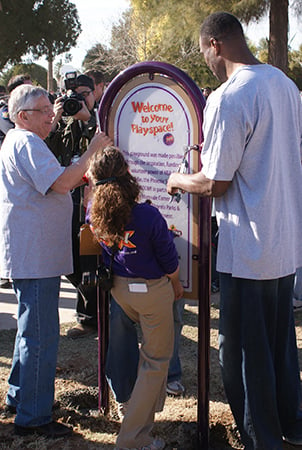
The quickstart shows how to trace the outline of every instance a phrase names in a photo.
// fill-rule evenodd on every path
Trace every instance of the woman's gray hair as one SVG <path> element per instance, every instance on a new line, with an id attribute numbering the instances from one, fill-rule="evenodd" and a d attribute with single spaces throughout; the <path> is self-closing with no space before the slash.
<path id="1" fill-rule="evenodd" d="M 9 117 L 12 122 L 16 122 L 18 112 L 28 109 L 34 108 L 35 102 L 39 97 L 44 96 L 49 98 L 48 93 L 44 88 L 30 85 L 24 84 L 17 87 L 11 92 L 8 103 Z"/>

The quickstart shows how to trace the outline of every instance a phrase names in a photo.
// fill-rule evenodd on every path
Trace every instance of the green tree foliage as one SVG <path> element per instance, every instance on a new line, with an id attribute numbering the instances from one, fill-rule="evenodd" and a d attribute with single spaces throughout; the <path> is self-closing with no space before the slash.
<path id="1" fill-rule="evenodd" d="M 21 56 L 25 54 L 31 45 L 35 45 L 38 41 L 38 34 L 36 28 L 36 0 L 0 0 L 0 22 L 1 26 L 0 39 L 0 70 L 9 62 L 13 63 L 20 60 Z"/>
<path id="2" fill-rule="evenodd" d="M 268 62 L 287 72 L 287 58 L 288 44 L 287 40 L 289 0 L 209 0 L 205 1 L 195 0 L 184 0 L 180 2 L 176 0 L 131 0 L 134 18 L 147 15 L 146 28 L 137 28 L 137 33 L 140 33 L 140 45 L 144 47 L 144 52 L 148 59 L 152 59 L 157 54 L 159 49 L 161 58 L 169 59 L 171 55 L 179 54 L 180 64 L 185 63 L 182 61 L 183 49 L 188 48 L 188 41 L 192 41 L 189 48 L 198 45 L 198 41 L 200 25 L 206 16 L 213 12 L 221 10 L 228 11 L 236 15 L 244 22 L 257 21 L 269 11 L 270 29 L 270 36 L 268 44 Z M 302 0 L 293 0 L 290 5 L 297 14 L 302 12 Z"/>
<path id="3" fill-rule="evenodd" d="M 81 31 L 81 25 L 79 21 L 77 10 L 74 4 L 69 2 L 69 0 L 41 0 L 36 12 L 37 18 L 37 31 L 41 38 L 38 44 L 31 47 L 32 54 L 37 57 L 45 56 L 48 62 L 48 90 L 52 91 L 53 87 L 52 83 L 53 77 L 53 61 L 56 56 L 66 52 L 76 45 L 77 39 Z"/>
<path id="4" fill-rule="evenodd" d="M 199 33 L 200 25 L 204 19 L 211 11 L 207 2 L 203 2 L 202 7 L 200 1 L 184 0 L 180 3 L 175 0 L 167 0 L 163 2 L 156 0 L 132 0 L 131 29 L 137 37 L 138 41 L 138 47 L 137 52 L 140 60 L 157 60 L 167 62 L 175 65 L 188 73 L 200 87 L 206 86 L 217 87 L 217 81 L 207 67 L 204 62 L 199 49 Z"/>
<path id="5" fill-rule="evenodd" d="M 200 87 L 209 86 L 213 88 L 217 88 L 218 82 L 206 65 L 199 51 L 199 35 L 200 25 L 208 14 L 220 10 L 226 10 L 236 15 L 243 21 L 247 23 L 253 20 L 259 20 L 270 8 L 273 0 L 213 0 L 202 1 L 194 0 L 131 0 L 131 7 L 113 28 L 110 46 L 106 48 L 99 44 L 89 51 L 84 62 L 85 69 L 95 67 L 112 74 L 118 73 L 126 67 L 138 61 L 155 60 L 168 62 L 177 66 L 188 73 Z M 252 52 L 263 62 L 268 62 L 271 55 L 271 40 L 262 39 L 258 48 L 255 44 L 249 43 Z M 296 62 L 293 70 L 290 62 L 290 76 L 296 77 L 300 67 Z M 302 9 L 302 0 L 297 0 L 290 5 L 297 10 Z M 287 8 L 273 13 L 287 15 Z M 287 25 L 279 25 L 287 30 Z M 283 41 L 288 38 L 282 34 Z M 277 40 L 274 47 L 278 50 Z M 288 0 L 279 0 L 283 2 Z"/>
<path id="6" fill-rule="evenodd" d="M 0 0 L 0 21 L 1 25 L 0 42 L 0 70 L 4 68 L 7 63 L 17 63 L 30 49 L 35 58 L 45 56 L 49 64 L 48 89 L 52 90 L 53 77 L 52 70 L 52 65 L 54 57 L 68 51 L 75 46 L 78 37 L 81 31 L 81 27 L 75 5 L 68 0 Z"/>
<path id="7" fill-rule="evenodd" d="M 302 91 L 302 44 L 301 44 L 298 51 L 291 51 L 289 54 L 289 68 L 288 75 L 297 85 L 300 91 Z"/>
<path id="8" fill-rule="evenodd" d="M 47 84 L 47 70 L 43 67 L 37 64 L 32 63 L 28 64 L 17 64 L 13 66 L 9 69 L 3 72 L 0 78 L 0 84 L 7 86 L 8 82 L 13 76 L 21 74 L 29 74 L 33 83 L 33 84 L 43 86 L 46 90 Z"/>

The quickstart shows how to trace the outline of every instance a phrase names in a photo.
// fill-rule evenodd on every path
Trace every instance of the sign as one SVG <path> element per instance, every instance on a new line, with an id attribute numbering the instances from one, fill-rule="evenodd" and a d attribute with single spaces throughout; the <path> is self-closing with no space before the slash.
<path id="1" fill-rule="evenodd" d="M 198 87 L 186 73 L 169 64 L 151 61 L 133 65 L 117 76 L 106 90 L 99 108 L 99 113 L 102 130 L 112 138 L 114 142 L 124 153 L 129 164 L 131 173 L 136 176 L 143 189 L 143 200 L 151 201 L 161 212 L 176 235 L 175 243 L 178 250 L 180 265 L 180 277 L 185 290 L 184 297 L 199 301 L 198 328 L 198 405 L 198 448 L 208 449 L 209 443 L 209 338 L 210 334 L 209 321 L 210 295 L 209 291 L 210 269 L 210 200 L 187 194 L 179 193 L 172 201 L 166 190 L 166 183 L 170 173 L 177 171 L 196 172 L 201 168 L 199 149 L 203 140 L 202 131 L 203 109 L 205 105 L 205 100 Z M 101 318 L 106 315 L 102 310 Z M 107 341 L 101 337 L 100 342 Z"/>
<path id="2" fill-rule="evenodd" d="M 168 64 L 151 62 L 136 64 L 120 74 L 110 85 L 104 96 L 100 109 L 102 127 L 124 153 L 132 173 L 137 179 L 142 188 L 142 201 L 149 201 L 158 208 L 175 234 L 175 244 L 178 250 L 180 267 L 180 279 L 183 285 L 186 298 L 198 299 L 199 225 L 198 220 L 199 209 L 198 197 L 181 193 L 173 198 L 166 192 L 166 185 L 170 173 L 180 170 L 191 173 L 200 169 L 199 146 L 202 141 L 202 113 L 205 102 L 200 90 L 185 73 Z M 190 96 L 190 89 L 194 91 L 194 97 Z"/>

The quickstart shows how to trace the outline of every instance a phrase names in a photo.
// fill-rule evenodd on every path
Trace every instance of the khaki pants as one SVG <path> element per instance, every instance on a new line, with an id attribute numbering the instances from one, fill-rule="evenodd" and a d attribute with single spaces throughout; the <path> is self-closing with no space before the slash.
<path id="1" fill-rule="evenodd" d="M 111 292 L 114 298 L 133 321 L 140 323 L 142 331 L 142 343 L 140 351 L 140 359 L 138 375 L 120 431 L 116 444 L 119 447 L 133 448 L 151 444 L 153 439 L 150 433 L 153 426 L 155 412 L 163 409 L 166 392 L 166 384 L 169 362 L 173 351 L 174 337 L 173 305 L 174 293 L 170 280 L 166 276 L 156 280 L 137 279 L 114 276 L 114 286 Z M 146 285 L 148 292 L 129 292 L 129 286 L 133 283 L 141 283 Z"/>

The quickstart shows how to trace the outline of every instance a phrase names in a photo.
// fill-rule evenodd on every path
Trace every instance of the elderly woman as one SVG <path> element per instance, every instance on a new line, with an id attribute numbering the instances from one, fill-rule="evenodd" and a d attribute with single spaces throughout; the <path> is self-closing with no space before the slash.
<path id="1" fill-rule="evenodd" d="M 15 123 L 15 128 L 8 132 L 0 152 L 0 257 L 1 277 L 11 278 L 18 303 L 18 326 L 8 392 L 6 401 L 9 409 L 16 412 L 15 425 L 15 434 L 22 435 L 36 433 L 49 437 L 56 438 L 71 434 L 71 428 L 59 423 L 52 421 L 52 407 L 54 399 L 54 384 L 59 336 L 58 304 L 60 281 L 60 275 L 72 273 L 71 227 L 72 203 L 69 191 L 80 182 L 88 167 L 89 159 L 98 148 L 102 148 L 110 143 L 110 139 L 103 134 L 98 134 L 91 143 L 87 151 L 75 165 L 63 168 L 43 141 L 50 132 L 54 115 L 47 91 L 41 88 L 28 85 L 23 85 L 15 88 L 10 97 L 8 106 L 11 120 Z"/>

